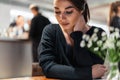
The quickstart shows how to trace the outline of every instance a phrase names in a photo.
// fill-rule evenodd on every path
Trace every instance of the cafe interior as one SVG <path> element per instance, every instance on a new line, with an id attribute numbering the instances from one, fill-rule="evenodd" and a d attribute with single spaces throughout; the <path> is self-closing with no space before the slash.
<path id="1" fill-rule="evenodd" d="M 33 18 L 33 15 L 30 10 L 29 7 L 30 4 L 35 4 L 39 6 L 41 14 L 48 18 L 51 23 L 58 23 L 54 15 L 53 6 L 53 0 L 0 0 L 0 80 L 56 80 L 54 79 L 46 78 L 43 73 L 41 67 L 40 67 L 38 62 L 33 62 L 32 53 L 32 46 L 31 41 L 29 38 L 30 23 L 32 18 Z M 107 34 L 109 33 L 108 30 L 108 18 L 110 9 L 110 5 L 113 1 L 117 1 L 115 0 L 87 0 L 88 4 L 89 4 L 91 17 L 90 21 L 87 23 L 90 25 L 92 25 L 100 27 L 105 30 Z M 13 28 L 10 24 L 16 20 L 19 15 L 22 15 L 22 19 L 21 17 L 22 22 L 21 22 L 24 26 L 24 28 L 25 32 L 19 30 L 17 36 L 16 33 L 17 29 Z"/>

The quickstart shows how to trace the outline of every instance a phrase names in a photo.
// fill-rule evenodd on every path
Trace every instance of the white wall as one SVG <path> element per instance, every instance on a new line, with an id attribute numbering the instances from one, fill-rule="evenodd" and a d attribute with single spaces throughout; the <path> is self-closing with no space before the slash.
<path id="1" fill-rule="evenodd" d="M 10 22 L 10 18 L 11 18 L 10 14 L 10 10 L 14 9 L 24 11 L 30 12 L 29 11 L 27 8 L 23 8 L 16 6 L 13 5 L 0 3 L 0 28 L 4 28 L 9 26 Z"/>
<path id="2" fill-rule="evenodd" d="M 10 22 L 9 21 L 10 17 L 9 12 L 11 8 L 9 4 L 8 6 L 0 3 L 0 27 L 4 27 L 3 28 L 8 26 Z"/>
<path id="3" fill-rule="evenodd" d="M 20 12 L 20 15 L 21 14 L 25 13 L 30 14 L 31 14 L 30 10 L 29 9 L 29 5 L 28 8 L 24 7 L 17 6 L 9 4 L 0 3 L 0 28 L 4 28 L 9 27 L 9 25 L 12 19 L 10 18 L 14 18 L 10 16 L 13 15 L 11 16 L 15 15 L 15 17 L 18 13 L 19 14 L 18 12 Z M 41 12 L 42 14 L 48 18 L 49 18 L 49 19 L 52 23 L 56 23 L 57 22 L 55 18 L 53 13 L 52 12 L 42 11 Z M 28 17 L 32 17 L 29 15 L 27 15 Z M 18 11 L 16 12 L 14 14 L 14 11 Z M 25 15 L 27 14 L 22 15 L 25 16 L 27 16 Z M 21 12 L 24 11 L 23 13 Z M 12 10 L 12 11 L 11 12 L 11 10 Z"/>

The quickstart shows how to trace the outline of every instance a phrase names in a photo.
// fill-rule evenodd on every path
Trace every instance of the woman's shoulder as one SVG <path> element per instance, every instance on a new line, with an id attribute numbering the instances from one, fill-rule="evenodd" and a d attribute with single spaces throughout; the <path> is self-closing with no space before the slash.
<path id="1" fill-rule="evenodd" d="M 60 30 L 60 28 L 58 24 L 49 24 L 46 26 L 45 27 L 43 30 L 43 33 L 47 33 L 54 34 L 59 30 Z"/>
<path id="2" fill-rule="evenodd" d="M 91 26 L 90 31 L 89 29 L 88 33 L 99 32 L 105 32 L 102 28 L 94 26 Z"/>
<path id="3" fill-rule="evenodd" d="M 93 25 L 91 29 L 95 30 L 95 29 L 99 31 L 105 31 L 100 27 L 94 26 Z"/>
<path id="4" fill-rule="evenodd" d="M 91 36 L 93 35 L 97 35 L 97 36 L 100 40 L 102 36 L 102 34 L 106 34 L 106 35 L 108 34 L 104 31 L 106 30 L 104 30 L 100 27 L 92 26 L 91 29 L 86 33 Z"/>
<path id="5" fill-rule="evenodd" d="M 46 25 L 44 29 L 47 30 L 55 30 L 59 29 L 59 25 L 57 24 L 50 24 Z"/>

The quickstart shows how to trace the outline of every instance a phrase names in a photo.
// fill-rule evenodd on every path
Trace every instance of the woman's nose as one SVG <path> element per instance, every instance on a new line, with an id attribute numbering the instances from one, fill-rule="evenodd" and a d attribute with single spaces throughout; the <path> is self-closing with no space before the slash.
<path id="1" fill-rule="evenodd" d="M 63 13 L 60 14 L 60 19 L 66 19 L 66 15 Z"/>

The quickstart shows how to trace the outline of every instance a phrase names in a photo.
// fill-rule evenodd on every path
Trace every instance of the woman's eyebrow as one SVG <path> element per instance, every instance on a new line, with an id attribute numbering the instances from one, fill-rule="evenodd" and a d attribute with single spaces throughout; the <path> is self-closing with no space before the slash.
<path id="1" fill-rule="evenodd" d="M 73 6 L 69 6 L 64 9 L 66 9 L 75 8 Z"/>
<path id="2" fill-rule="evenodd" d="M 54 9 L 60 9 L 58 7 L 54 7 Z"/>
<path id="3" fill-rule="evenodd" d="M 64 9 L 66 9 L 75 8 L 73 6 L 69 6 Z M 58 7 L 54 7 L 56 9 L 60 9 Z"/>

